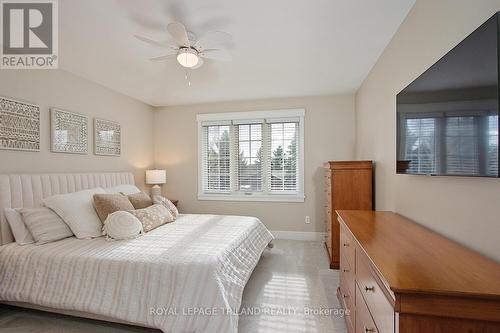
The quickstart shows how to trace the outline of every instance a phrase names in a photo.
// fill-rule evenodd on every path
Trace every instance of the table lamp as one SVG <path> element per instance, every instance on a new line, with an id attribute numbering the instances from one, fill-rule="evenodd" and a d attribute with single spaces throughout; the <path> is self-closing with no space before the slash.
<path id="1" fill-rule="evenodd" d="M 156 195 L 161 195 L 161 190 L 160 185 L 165 184 L 166 182 L 166 170 L 160 170 L 157 169 L 153 170 L 147 170 L 146 173 L 146 184 L 150 185 L 154 185 L 153 186 L 151 190 L 151 195 L 152 197 Z"/>

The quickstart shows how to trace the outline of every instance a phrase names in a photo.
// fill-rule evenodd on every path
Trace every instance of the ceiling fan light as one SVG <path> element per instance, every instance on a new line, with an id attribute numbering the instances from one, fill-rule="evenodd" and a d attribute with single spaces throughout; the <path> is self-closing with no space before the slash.
<path id="1" fill-rule="evenodd" d="M 181 66 L 188 68 L 191 68 L 197 65 L 199 61 L 199 57 L 196 51 L 192 49 L 184 48 L 179 51 L 179 52 L 177 56 L 177 60 Z"/>

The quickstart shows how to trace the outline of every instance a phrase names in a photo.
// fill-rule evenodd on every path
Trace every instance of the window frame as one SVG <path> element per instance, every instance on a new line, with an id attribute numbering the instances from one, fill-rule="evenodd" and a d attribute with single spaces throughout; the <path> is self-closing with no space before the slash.
<path id="1" fill-rule="evenodd" d="M 279 202 L 305 202 L 305 183 L 304 179 L 305 165 L 304 136 L 305 109 L 287 109 L 285 110 L 254 111 L 242 112 L 208 113 L 197 115 L 198 139 L 198 200 L 232 201 Z M 204 160 L 203 155 L 203 126 L 209 124 L 216 125 L 222 123 L 233 122 L 237 124 L 247 121 L 251 122 L 257 119 L 261 119 L 274 122 L 284 121 L 284 122 L 293 120 L 298 123 L 298 136 L 299 138 L 297 147 L 299 151 L 297 165 L 297 192 L 291 193 L 274 193 L 270 192 L 265 189 L 265 181 L 263 178 L 263 186 L 264 192 L 244 192 L 234 191 L 233 183 L 231 186 L 231 191 L 226 193 L 205 192 L 203 186 L 203 164 Z"/>

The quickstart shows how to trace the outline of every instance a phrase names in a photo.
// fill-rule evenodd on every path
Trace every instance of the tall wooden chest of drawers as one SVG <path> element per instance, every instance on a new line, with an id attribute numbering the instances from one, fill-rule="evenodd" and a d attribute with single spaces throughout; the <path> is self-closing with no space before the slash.
<path id="1" fill-rule="evenodd" d="M 324 165 L 325 170 L 326 218 L 326 227 L 327 231 L 326 240 L 326 246 L 330 260 L 330 268 L 335 269 L 339 269 L 340 261 L 339 250 L 340 252 L 340 233 L 339 224 L 335 215 L 335 210 L 371 210 L 373 207 L 373 200 L 372 191 L 373 183 L 372 179 L 373 169 L 373 165 L 372 161 L 330 161 Z"/>

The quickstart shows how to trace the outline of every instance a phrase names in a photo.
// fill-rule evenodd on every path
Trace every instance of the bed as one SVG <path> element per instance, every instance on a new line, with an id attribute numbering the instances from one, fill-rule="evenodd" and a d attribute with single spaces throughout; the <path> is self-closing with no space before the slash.
<path id="1" fill-rule="evenodd" d="M 238 313 L 244 288 L 263 251 L 273 238 L 271 234 L 258 219 L 251 217 L 183 214 L 174 222 L 158 228 L 137 239 L 126 241 L 106 241 L 103 237 L 90 240 L 80 240 L 73 237 L 49 244 L 19 246 L 14 242 L 2 211 L 6 207 L 39 207 L 43 198 L 55 194 L 72 192 L 95 187 L 107 187 L 135 183 L 131 173 L 101 173 L 97 174 L 0 175 L 0 302 L 15 305 L 59 313 L 155 328 L 171 333 L 184 332 L 238 332 Z"/>

